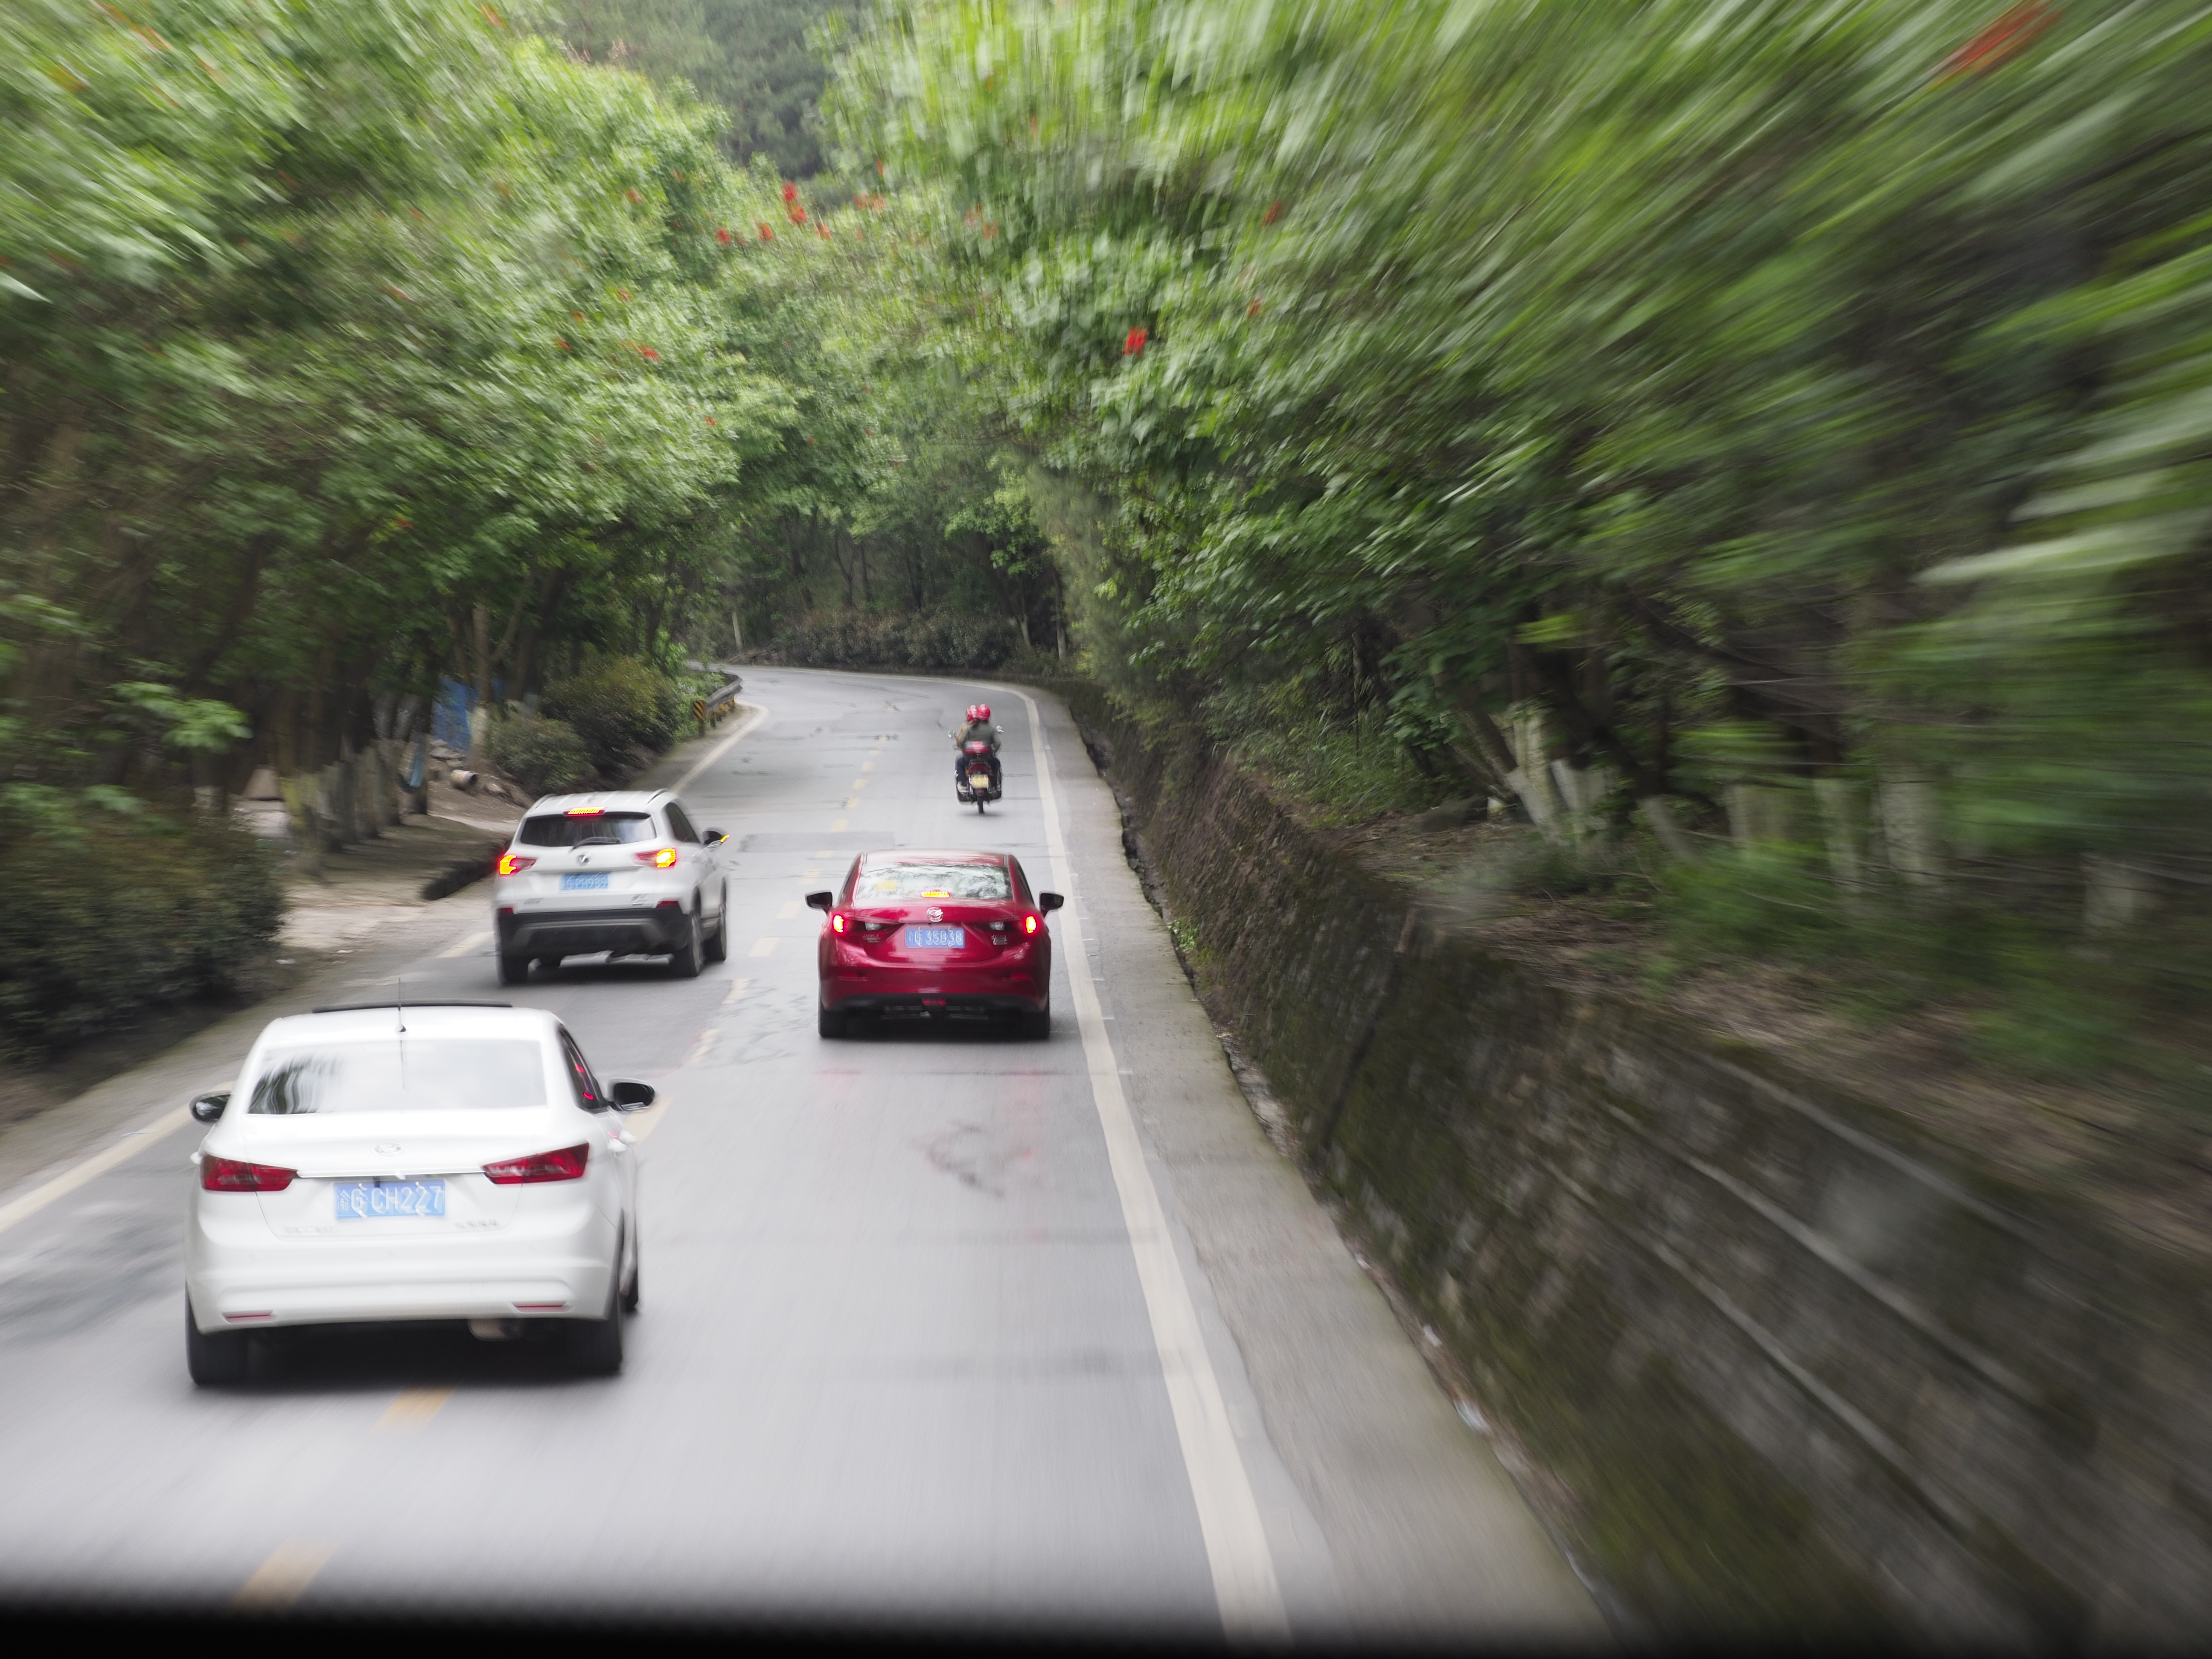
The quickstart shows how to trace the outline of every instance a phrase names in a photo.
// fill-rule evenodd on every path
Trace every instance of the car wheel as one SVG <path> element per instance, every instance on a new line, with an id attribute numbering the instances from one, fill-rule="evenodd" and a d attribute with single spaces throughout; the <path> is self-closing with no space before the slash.
<path id="1" fill-rule="evenodd" d="M 562 956 L 544 956 L 536 959 L 539 970 L 544 973 L 550 974 L 558 971 L 564 959 Z"/>
<path id="2" fill-rule="evenodd" d="M 1021 1018 L 1022 1034 L 1026 1039 L 1037 1040 L 1048 1039 L 1051 1032 L 1052 1018 L 1049 1000 L 1038 1010 L 1024 1012 Z"/>
<path id="3" fill-rule="evenodd" d="M 623 1284 L 619 1299 L 621 1310 L 626 1314 L 637 1312 L 641 1297 L 641 1244 L 632 1243 L 629 1270 Z"/>
<path id="4" fill-rule="evenodd" d="M 611 1376 L 620 1372 L 623 1361 L 622 1314 L 618 1285 L 611 1282 L 605 1316 L 598 1320 L 570 1322 L 566 1334 L 568 1355 L 572 1368 L 581 1375 Z"/>
<path id="5" fill-rule="evenodd" d="M 719 963 L 726 960 L 728 952 L 726 899 L 726 888 L 725 884 L 722 893 L 717 924 L 706 946 L 706 960 L 711 963 Z"/>
<path id="6" fill-rule="evenodd" d="M 701 971 L 702 953 L 702 930 L 697 912 L 688 915 L 685 938 L 671 957 L 669 968 L 674 975 L 684 978 L 696 978 Z"/>
<path id="7" fill-rule="evenodd" d="M 532 960 L 527 955 L 510 955 L 503 954 L 499 957 L 498 981 L 501 985 L 519 985 L 526 982 L 528 978 Z"/>
<path id="8" fill-rule="evenodd" d="M 847 1036 L 849 1016 L 842 1012 L 835 1012 L 825 1006 L 817 1006 L 817 1035 L 823 1039 L 839 1039 Z"/>
<path id="9" fill-rule="evenodd" d="M 198 1328 L 187 1297 L 186 1311 L 186 1354 L 188 1370 L 192 1382 L 198 1386 L 219 1386 L 245 1382 L 248 1370 L 247 1332 L 202 1333 Z"/>

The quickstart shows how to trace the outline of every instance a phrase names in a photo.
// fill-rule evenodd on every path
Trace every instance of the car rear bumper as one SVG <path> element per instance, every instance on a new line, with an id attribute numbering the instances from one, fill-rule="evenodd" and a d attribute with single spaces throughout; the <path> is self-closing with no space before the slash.
<path id="1" fill-rule="evenodd" d="M 988 1020 L 1006 1014 L 1041 1012 L 1046 1004 L 1036 997 L 1003 993 L 975 994 L 952 993 L 942 994 L 861 993 L 824 1000 L 832 1012 L 845 1014 L 872 1014 L 891 1019 Z"/>
<path id="2" fill-rule="evenodd" d="M 675 951 L 687 934 L 689 920 L 680 903 L 667 903 L 665 908 L 633 907 L 593 910 L 521 911 L 497 915 L 499 953 L 512 956 L 584 955 L 597 952 L 655 954 Z"/>
<path id="3" fill-rule="evenodd" d="M 447 1248 L 373 1254 L 375 1259 L 343 1260 L 343 1253 L 280 1244 L 249 1251 L 200 1252 L 187 1269 L 187 1291 L 195 1322 L 204 1333 L 327 1323 L 519 1317 L 602 1318 L 614 1270 L 614 1229 L 590 1229 L 605 1236 L 562 1241 L 562 1249 L 501 1249 L 504 1241 L 472 1237 L 453 1240 Z"/>

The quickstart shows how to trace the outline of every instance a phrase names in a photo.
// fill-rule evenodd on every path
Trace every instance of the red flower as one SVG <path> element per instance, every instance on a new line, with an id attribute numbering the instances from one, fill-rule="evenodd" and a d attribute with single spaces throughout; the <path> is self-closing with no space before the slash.
<path id="1" fill-rule="evenodd" d="M 585 320 L 584 314 L 580 311 L 573 311 L 571 319 L 580 321 Z"/>
<path id="2" fill-rule="evenodd" d="M 629 188 L 624 191 L 624 195 L 627 200 L 633 204 L 638 204 L 641 199 L 638 191 L 633 188 Z"/>
<path id="3" fill-rule="evenodd" d="M 628 290 L 617 289 L 615 293 L 619 301 L 625 303 L 629 302 L 631 297 Z"/>
<path id="4" fill-rule="evenodd" d="M 818 234 L 822 240 L 832 240 L 832 234 L 826 226 L 817 224 L 817 228 Z"/>
<path id="5" fill-rule="evenodd" d="M 711 427 L 715 427 L 718 423 L 715 418 L 710 415 L 705 417 L 706 424 Z"/>
<path id="6" fill-rule="evenodd" d="M 765 242 L 775 240 L 775 234 L 772 228 L 767 222 L 757 222 L 757 228 L 761 241 Z"/>
<path id="7" fill-rule="evenodd" d="M 981 234 L 986 240 L 995 239 L 998 234 L 998 228 L 994 222 L 986 221 L 982 227 Z"/>
<path id="8" fill-rule="evenodd" d="M 657 350 L 649 347 L 639 347 L 640 355 L 646 361 L 655 362 L 660 362 L 660 356 Z"/>
<path id="9" fill-rule="evenodd" d="M 804 225 L 807 221 L 806 210 L 793 202 L 787 209 L 787 216 L 790 222 L 795 225 Z"/>
<path id="10" fill-rule="evenodd" d="M 782 199 L 787 204 L 795 203 L 798 198 L 798 187 L 794 183 L 786 182 L 782 186 Z"/>
<path id="11" fill-rule="evenodd" d="M 1248 306 L 1248 318 L 1255 318 L 1258 316 L 1261 309 L 1261 301 L 1255 298 Z"/>
<path id="12" fill-rule="evenodd" d="M 403 516 L 395 516 L 391 521 L 392 526 L 395 530 L 404 531 L 412 529 L 411 520 Z"/>
<path id="13" fill-rule="evenodd" d="M 556 343 L 557 349 L 566 351 L 571 349 L 565 338 L 557 338 Z"/>
<path id="14" fill-rule="evenodd" d="M 1281 204 L 1279 199 L 1272 203 L 1263 214 L 1261 222 L 1263 225 L 1270 225 L 1276 222 L 1280 214 Z"/>
<path id="15" fill-rule="evenodd" d="M 1139 325 L 1131 329 L 1126 337 L 1124 347 L 1125 355 L 1133 356 L 1140 353 L 1146 344 L 1149 332 L 1146 327 Z"/>
<path id="16" fill-rule="evenodd" d="M 2026 49 L 2062 18 L 2060 8 L 2039 3 L 2037 0 L 2023 0 L 1997 18 L 1945 60 L 1938 72 L 1939 78 L 1973 72 L 1985 73 Z"/>
<path id="17" fill-rule="evenodd" d="M 731 245 L 734 240 L 726 228 L 718 227 L 715 234 L 719 242 L 725 246 Z"/>

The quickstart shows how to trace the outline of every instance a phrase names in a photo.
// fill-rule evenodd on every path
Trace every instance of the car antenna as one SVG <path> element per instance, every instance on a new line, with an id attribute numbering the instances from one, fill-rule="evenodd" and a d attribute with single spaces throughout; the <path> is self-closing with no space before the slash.
<path id="1" fill-rule="evenodd" d="M 397 977 L 396 981 L 397 991 L 395 1007 L 398 1033 L 404 1035 L 406 1031 L 404 1022 L 404 977 Z"/>

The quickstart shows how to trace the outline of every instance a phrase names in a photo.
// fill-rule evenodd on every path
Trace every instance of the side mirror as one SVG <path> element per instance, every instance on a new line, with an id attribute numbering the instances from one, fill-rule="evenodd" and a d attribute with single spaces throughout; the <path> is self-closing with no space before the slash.
<path id="1" fill-rule="evenodd" d="M 726 839 L 726 833 L 718 830 L 710 829 L 705 831 L 703 839 L 706 845 L 713 846 L 723 843 Z"/>
<path id="2" fill-rule="evenodd" d="M 607 1085 L 611 1100 L 616 1111 L 623 1113 L 634 1112 L 653 1106 L 658 1092 L 652 1085 L 642 1082 L 626 1080 L 613 1080 Z"/>
<path id="3" fill-rule="evenodd" d="M 212 1124 L 221 1118 L 230 1099 L 230 1091 L 217 1091 L 202 1095 L 191 1101 L 190 1112 L 194 1121 L 204 1124 Z"/>
<path id="4" fill-rule="evenodd" d="M 805 902 L 809 907 L 825 911 L 831 909 L 834 902 L 834 893 L 826 890 L 810 893 L 805 896 Z"/>
<path id="5" fill-rule="evenodd" d="M 1065 896 L 1060 893 L 1046 891 L 1038 893 L 1038 904 L 1041 911 L 1048 913 L 1061 908 L 1066 903 Z"/>

